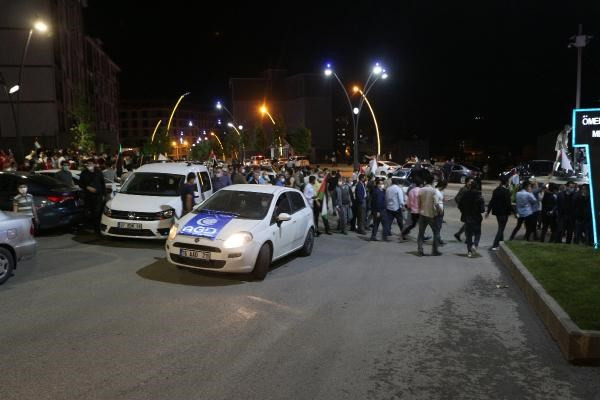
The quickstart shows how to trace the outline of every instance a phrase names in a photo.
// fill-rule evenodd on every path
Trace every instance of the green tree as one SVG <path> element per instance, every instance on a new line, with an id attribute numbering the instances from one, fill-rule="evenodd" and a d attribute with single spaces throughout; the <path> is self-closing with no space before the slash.
<path id="1" fill-rule="evenodd" d="M 232 158 L 235 158 L 234 154 L 235 152 L 239 153 L 240 149 L 240 138 L 235 131 L 230 131 L 223 135 L 222 141 L 224 148 L 226 154 L 231 155 Z"/>
<path id="2" fill-rule="evenodd" d="M 267 146 L 267 141 L 266 134 L 262 126 L 258 125 L 254 127 L 255 149 L 261 153 L 263 153 L 264 152 Z"/>
<path id="3" fill-rule="evenodd" d="M 191 147 L 190 156 L 191 160 L 198 161 L 206 161 L 211 150 L 212 146 L 208 141 L 202 141 Z"/>
<path id="4" fill-rule="evenodd" d="M 73 143 L 76 148 L 86 153 L 93 151 L 95 147 L 94 116 L 93 107 L 87 98 L 80 94 L 75 97 L 73 107 L 70 114 L 74 121 L 74 125 L 70 129 L 70 131 L 73 135 Z"/>
<path id="5" fill-rule="evenodd" d="M 303 126 L 301 126 L 292 131 L 288 137 L 288 141 L 294 150 L 294 152 L 303 155 L 308 155 L 310 152 L 312 143 L 311 138 L 312 138 L 312 134 L 311 130 Z"/>

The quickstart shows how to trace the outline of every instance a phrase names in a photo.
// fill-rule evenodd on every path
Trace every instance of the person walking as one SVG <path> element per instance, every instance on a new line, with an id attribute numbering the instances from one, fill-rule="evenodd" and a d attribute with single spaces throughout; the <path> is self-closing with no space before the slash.
<path id="1" fill-rule="evenodd" d="M 402 230 L 401 234 L 403 242 L 407 240 L 406 236 L 412 229 L 416 227 L 419 217 L 420 213 L 419 206 L 419 193 L 420 189 L 423 185 L 421 180 L 417 178 L 414 182 L 409 188 L 407 193 L 407 197 L 406 206 L 410 213 L 410 224 Z"/>
<path id="2" fill-rule="evenodd" d="M 441 254 L 438 250 L 439 240 L 440 242 L 439 231 L 434 219 L 439 212 L 436 200 L 436 191 L 432 186 L 433 180 L 433 176 L 429 175 L 425 177 L 425 186 L 420 189 L 418 193 L 418 204 L 419 210 L 418 223 L 419 227 L 417 239 L 418 251 L 418 256 L 423 256 L 424 254 L 423 247 L 425 231 L 428 225 L 433 232 L 432 256 L 440 256 Z"/>
<path id="3" fill-rule="evenodd" d="M 580 186 L 579 191 L 574 195 L 573 202 L 575 210 L 574 216 L 575 218 L 575 229 L 574 244 L 578 244 L 581 242 L 584 244 L 591 245 L 593 244 L 592 231 L 592 218 L 591 205 L 589 193 L 589 185 L 584 184 Z"/>
<path id="4" fill-rule="evenodd" d="M 473 183 L 473 178 L 467 178 L 464 185 L 459 191 L 455 197 L 454 199 L 456 204 L 460 211 L 460 202 L 464 193 L 465 193 L 470 190 L 471 187 Z M 454 236 L 458 242 L 462 242 L 461 235 L 461 234 L 465 232 L 465 224 L 462 224 L 460 228 L 454 235 Z M 462 216 L 461 218 L 461 222 L 463 220 Z"/>
<path id="5" fill-rule="evenodd" d="M 512 241 L 524 223 L 526 229 L 525 238 L 528 242 L 531 235 L 535 231 L 536 225 L 535 217 L 533 213 L 533 208 L 537 201 L 532 192 L 532 187 L 530 182 L 525 181 L 522 186 L 521 190 L 516 195 L 516 209 L 518 220 L 517 225 L 511 233 L 510 239 Z"/>
<path id="6" fill-rule="evenodd" d="M 101 172 L 97 169 L 93 160 L 89 159 L 86 163 L 86 169 L 82 171 L 79 181 L 79 186 L 84 190 L 84 204 L 87 222 L 93 229 L 95 233 L 100 233 L 100 221 L 102 213 L 105 188 L 104 178 Z"/>
<path id="7" fill-rule="evenodd" d="M 553 183 L 549 183 L 542 199 L 542 208 L 541 212 L 542 224 L 540 239 L 540 242 L 544 242 L 549 227 L 551 232 L 550 242 L 554 242 L 556 238 L 557 232 L 556 233 L 557 227 L 557 185 Z"/>
<path id="8" fill-rule="evenodd" d="M 484 200 L 478 186 L 476 185 L 472 185 L 463 195 L 460 201 L 461 221 L 464 222 L 465 228 L 467 251 L 467 257 L 471 258 L 475 254 L 477 254 L 481 233 L 482 214 L 485 210 L 485 205 Z"/>
<path id="9" fill-rule="evenodd" d="M 437 211 L 434 221 L 437 227 L 439 234 L 438 236 L 439 240 L 439 246 L 443 246 L 446 244 L 442 239 L 441 231 L 443 223 L 444 217 L 444 191 L 447 186 L 447 181 L 442 180 L 437 183 L 435 190 L 436 211 Z"/>
<path id="10" fill-rule="evenodd" d="M 315 187 L 316 182 L 316 178 L 313 174 L 309 178 L 308 184 L 306 184 L 303 192 L 304 196 L 307 200 L 308 203 L 312 210 L 313 214 L 313 219 L 315 230 L 315 235 L 318 237 L 321 233 L 318 228 L 318 224 L 320 215 L 320 209 L 317 208 L 318 202 Z"/>
<path id="11" fill-rule="evenodd" d="M 386 204 L 385 197 L 384 184 L 382 180 L 378 180 L 375 188 L 373 189 L 372 194 L 371 208 L 373 219 L 373 226 L 370 241 L 377 241 L 376 235 L 377 237 L 378 228 L 381 223 L 386 220 Z M 385 227 L 382 226 L 382 241 L 388 241 L 386 234 Z"/>
<path id="12" fill-rule="evenodd" d="M 355 200 L 357 204 L 356 209 L 357 213 L 357 233 L 362 235 L 366 234 L 365 228 L 366 218 L 367 192 L 365 184 L 365 174 L 359 174 L 358 181 L 355 191 Z"/>
<path id="13" fill-rule="evenodd" d="M 565 236 L 565 243 L 570 244 L 572 240 L 575 226 L 575 216 L 574 197 L 576 185 L 573 181 L 568 181 L 565 190 L 559 193 L 557 199 L 557 215 L 558 219 L 557 228 L 557 234 L 555 237 L 555 243 L 562 243 L 562 237 Z"/>
<path id="14" fill-rule="evenodd" d="M 402 232 L 404 226 L 403 221 L 403 215 L 402 211 L 405 206 L 405 198 L 403 190 L 400 186 L 401 182 L 400 178 L 395 177 L 391 179 L 392 183 L 385 191 L 386 205 L 386 213 L 387 219 L 384 224 L 384 228 L 387 236 L 391 236 L 391 227 L 394 220 L 397 222 L 400 232 Z"/>
<path id="15" fill-rule="evenodd" d="M 487 219 L 491 212 L 496 218 L 498 226 L 497 232 L 492 245 L 492 250 L 497 251 L 499 248 L 499 243 L 504 240 L 504 231 L 509 217 L 512 213 L 511 194 L 508 188 L 508 178 L 503 176 L 500 180 L 500 183 L 497 188 L 493 191 L 491 200 L 488 204 L 485 216 Z"/>

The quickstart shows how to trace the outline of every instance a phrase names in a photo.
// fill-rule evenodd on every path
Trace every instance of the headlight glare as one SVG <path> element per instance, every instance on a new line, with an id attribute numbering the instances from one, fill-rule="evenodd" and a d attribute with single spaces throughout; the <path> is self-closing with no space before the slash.
<path id="1" fill-rule="evenodd" d="M 178 224 L 173 224 L 169 232 L 168 239 L 169 240 L 174 240 L 177 234 L 178 228 Z"/>
<path id="2" fill-rule="evenodd" d="M 248 232 L 239 232 L 232 235 L 224 241 L 223 247 L 228 249 L 231 248 L 235 248 L 240 247 L 250 242 L 253 238 L 252 234 Z"/>

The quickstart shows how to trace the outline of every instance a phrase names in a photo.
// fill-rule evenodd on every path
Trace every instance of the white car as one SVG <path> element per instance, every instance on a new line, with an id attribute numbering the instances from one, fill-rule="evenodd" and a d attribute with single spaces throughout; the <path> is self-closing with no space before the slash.
<path id="1" fill-rule="evenodd" d="M 392 173 L 394 173 L 397 169 L 401 167 L 399 164 L 389 161 L 378 161 L 377 164 L 377 168 L 375 174 L 375 175 L 379 176 L 380 175 L 386 175 Z"/>
<path id="2" fill-rule="evenodd" d="M 235 273 L 251 273 L 257 279 L 264 279 L 272 262 L 298 250 L 305 256 L 311 255 L 314 242 L 314 227 L 312 210 L 301 192 L 290 188 L 268 185 L 241 184 L 229 186 L 218 191 L 214 195 L 173 225 L 165 245 L 168 261 L 180 267 Z"/>
<path id="3" fill-rule="evenodd" d="M 212 185 L 206 166 L 184 162 L 174 163 L 155 163 L 143 165 L 129 175 L 113 199 L 107 202 L 101 220 L 101 233 L 107 236 L 152 239 L 164 239 L 168 236 L 170 228 L 177 219 L 182 216 L 181 188 L 190 172 L 196 173 L 196 180 L 195 203 L 199 203 L 212 196 Z"/>

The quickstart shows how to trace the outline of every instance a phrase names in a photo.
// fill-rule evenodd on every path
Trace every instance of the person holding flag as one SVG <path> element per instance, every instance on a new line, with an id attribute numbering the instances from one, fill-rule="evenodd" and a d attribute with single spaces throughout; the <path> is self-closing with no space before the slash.
<path id="1" fill-rule="evenodd" d="M 315 205 L 319 207 L 321 218 L 325 227 L 325 234 L 331 235 L 329 223 L 328 218 L 328 207 L 327 184 L 329 173 L 323 179 L 319 178 L 320 186 L 317 192 L 317 197 L 315 200 Z"/>

